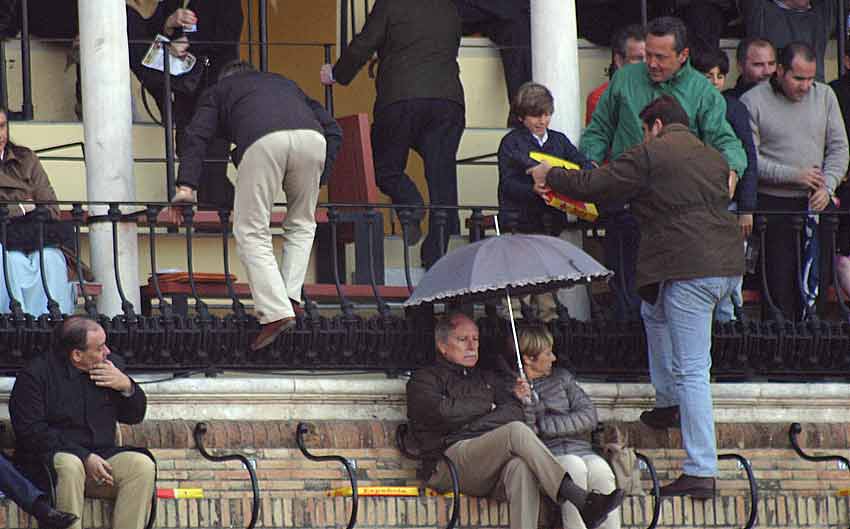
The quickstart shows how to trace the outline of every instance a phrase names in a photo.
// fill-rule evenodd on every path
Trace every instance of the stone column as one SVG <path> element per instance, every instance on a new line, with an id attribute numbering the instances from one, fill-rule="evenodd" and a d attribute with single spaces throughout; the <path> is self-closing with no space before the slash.
<path id="1" fill-rule="evenodd" d="M 581 129 L 581 111 L 576 14 L 575 0 L 531 0 L 531 23 L 533 70 L 533 79 L 549 88 L 555 100 L 555 111 L 550 128 L 565 133 L 574 144 L 578 145 Z M 580 287 L 561 293 L 559 297 L 568 308 L 574 318 L 585 320 L 589 318 L 589 304 L 585 289 Z M 582 233 L 575 231 L 565 233 L 565 238 L 580 247 L 582 246 Z"/>
<path id="2" fill-rule="evenodd" d="M 133 172 L 131 96 L 126 13 L 125 3 L 108 0 L 86 0 L 79 3 L 80 41 L 84 134 L 85 141 L 87 197 L 89 201 L 106 201 L 125 202 L 135 200 L 135 185 Z M 121 313 L 121 301 L 116 286 L 113 257 L 112 230 L 110 222 L 91 225 L 89 233 L 92 267 L 96 280 L 104 285 L 103 291 L 98 301 L 98 312 L 111 316 Z M 139 304 L 138 253 L 135 223 L 120 223 L 118 233 L 118 264 L 124 293 L 138 310 Z M 90 207 L 90 214 L 106 214 L 107 206 Z"/>

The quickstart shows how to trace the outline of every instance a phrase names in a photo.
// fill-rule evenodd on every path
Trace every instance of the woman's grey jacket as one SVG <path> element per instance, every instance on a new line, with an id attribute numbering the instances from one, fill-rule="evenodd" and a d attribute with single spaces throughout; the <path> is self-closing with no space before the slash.
<path id="1" fill-rule="evenodd" d="M 571 454 L 580 456 L 594 453 L 588 440 L 591 432 L 596 428 L 598 421 L 595 407 L 587 394 L 580 388 L 572 374 L 565 369 L 555 368 L 551 375 L 533 380 L 533 389 L 539 398 L 533 403 L 525 406 L 525 421 L 555 455 Z"/>

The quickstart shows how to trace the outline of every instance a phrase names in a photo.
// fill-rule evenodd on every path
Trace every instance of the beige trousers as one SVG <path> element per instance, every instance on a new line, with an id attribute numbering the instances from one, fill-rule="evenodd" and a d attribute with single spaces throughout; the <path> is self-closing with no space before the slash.
<path id="1" fill-rule="evenodd" d="M 461 492 L 474 496 L 491 496 L 498 500 L 505 499 L 509 502 L 510 525 L 512 529 L 537 528 L 541 490 L 555 501 L 566 470 L 532 431 L 523 422 L 512 422 L 472 439 L 456 442 L 444 452 L 457 466 Z M 438 490 L 451 490 L 451 480 L 445 463 L 440 462 L 428 482 L 429 486 Z"/>
<path id="2" fill-rule="evenodd" d="M 92 522 L 83 519 L 84 497 L 90 497 L 114 499 L 112 527 L 116 529 L 143 529 L 147 523 L 154 486 L 154 462 L 146 455 L 135 452 L 122 452 L 108 459 L 114 480 L 114 486 L 102 486 L 87 478 L 83 462 L 76 455 L 60 452 L 54 455 L 53 463 L 57 473 L 56 496 L 56 508 L 61 511 L 69 512 L 77 515 L 80 519 L 72 525 L 70 529 L 80 529 L 84 526 L 90 526 Z"/>
<path id="3" fill-rule="evenodd" d="M 611 493 L 616 487 L 615 476 L 607 462 L 601 457 L 595 454 L 583 455 L 585 456 L 567 455 L 555 456 L 564 466 L 576 485 L 590 491 L 595 491 L 606 494 Z M 564 529 L 586 529 L 577 509 L 571 502 L 564 502 L 561 507 L 563 525 Z M 598 528 L 602 529 L 620 529 L 620 509 L 618 508 L 610 513 L 606 519 Z"/>
<path id="4" fill-rule="evenodd" d="M 320 178 L 325 165 L 326 143 L 324 135 L 312 130 L 290 130 L 270 133 L 253 143 L 245 152 L 238 168 L 235 192 L 234 221 L 234 235 L 239 255 L 247 276 L 259 321 L 262 325 L 295 315 L 290 299 L 300 301 L 302 288 L 308 266 L 316 227 L 315 210 L 318 198 Z M 271 213 L 276 193 L 281 187 L 286 194 L 287 212 L 283 227 L 283 258 L 280 269 L 274 253 L 270 227 Z"/>

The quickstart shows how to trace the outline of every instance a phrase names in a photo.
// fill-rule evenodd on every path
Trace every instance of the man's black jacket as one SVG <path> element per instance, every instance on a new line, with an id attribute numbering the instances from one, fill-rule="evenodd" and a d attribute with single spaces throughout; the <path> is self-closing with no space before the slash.
<path id="1" fill-rule="evenodd" d="M 180 162 L 178 184 L 197 187 L 208 142 L 215 137 L 225 138 L 236 144 L 235 164 L 239 164 L 244 153 L 255 141 L 272 132 L 287 130 L 315 130 L 325 137 L 327 144 L 324 172 L 322 176 L 323 184 L 332 170 L 334 160 L 342 142 L 342 131 L 332 116 L 317 102 L 306 95 L 295 82 L 277 74 L 258 72 L 241 72 L 224 78 L 203 93 L 196 109 L 194 117 L 186 130 L 184 150 Z"/>
<path id="2" fill-rule="evenodd" d="M 334 80 L 346 86 L 377 51 L 379 62 L 376 84 L 377 95 L 374 107 L 375 113 L 385 106 L 399 101 L 424 98 L 446 99 L 464 105 L 463 89 L 459 77 L 457 58 L 461 36 L 461 21 L 456 8 L 451 0 L 377 0 L 361 31 L 341 54 L 333 69 Z"/>
<path id="3" fill-rule="evenodd" d="M 49 352 L 36 358 L 17 376 L 10 398 L 9 410 L 16 441 L 16 459 L 30 477 L 38 477 L 41 463 L 48 456 L 58 451 L 74 454 L 84 461 L 92 451 L 105 459 L 123 450 L 115 445 L 116 423 L 135 424 L 143 421 L 146 410 L 146 394 L 134 381 L 132 396 L 126 397 L 116 390 L 96 386 L 88 374 L 75 368 L 63 353 Z M 123 371 L 123 360 L 111 354 L 108 359 Z"/>

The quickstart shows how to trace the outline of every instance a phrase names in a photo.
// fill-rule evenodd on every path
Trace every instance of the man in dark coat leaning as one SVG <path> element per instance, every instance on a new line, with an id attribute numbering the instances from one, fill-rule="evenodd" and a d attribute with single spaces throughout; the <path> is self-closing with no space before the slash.
<path id="1" fill-rule="evenodd" d="M 575 484 L 559 462 L 526 424 L 523 403 L 532 397 L 528 381 L 519 380 L 512 386 L 494 373 L 477 368 L 479 336 L 477 325 L 461 312 L 443 317 L 434 328 L 438 357 L 434 365 L 417 370 L 407 385 L 408 414 L 412 435 L 421 451 L 432 456 L 444 452 L 457 467 L 461 493 L 477 496 L 491 496 L 509 501 L 510 525 L 512 529 L 526 529 L 537 526 L 541 491 L 559 504 L 568 501 L 576 505 L 587 529 L 598 527 L 608 514 L 623 502 L 623 490 L 616 489 L 608 495 L 586 491 Z M 445 462 L 429 463 L 423 469 L 428 486 L 442 491 L 452 488 L 450 474 Z"/>
<path id="2" fill-rule="evenodd" d="M 92 521 L 82 520 L 85 496 L 115 498 L 112 527 L 124 529 L 142 529 L 146 523 L 154 487 L 155 466 L 151 457 L 140 450 L 116 445 L 116 423 L 137 424 L 143 420 L 146 412 L 146 397 L 142 388 L 122 371 L 123 361 L 110 355 L 103 327 L 87 317 L 75 316 L 65 320 L 59 332 L 60 352 L 48 352 L 38 357 L 18 375 L 11 394 L 9 410 L 16 439 L 16 455 L 25 471 L 41 485 L 47 482 L 42 470 L 42 461 L 51 461 L 56 475 L 56 507 L 81 518 L 71 527 L 78 529 Z"/>
<path id="3" fill-rule="evenodd" d="M 315 212 L 320 185 L 330 173 L 342 140 L 342 131 L 332 116 L 317 102 L 306 95 L 296 83 L 280 75 L 257 71 L 249 63 L 237 61 L 224 66 L 219 77 L 219 82 L 204 93 L 186 133 L 186 147 L 181 158 L 174 203 L 192 202 L 199 183 L 206 146 L 215 137 L 225 138 L 236 145 L 234 161 L 237 166 L 233 229 L 239 255 L 246 272 L 255 307 L 262 329 L 251 345 L 253 351 L 268 346 L 282 333 L 295 326 L 294 303 L 299 304 L 316 228 Z M 276 193 L 282 189 L 286 195 L 287 213 L 284 223 L 282 266 L 279 270 L 272 243 L 270 221 Z"/>
<path id="4" fill-rule="evenodd" d="M 629 150 L 606 166 L 590 171 L 568 171 L 542 164 L 529 170 L 535 180 L 535 190 L 541 194 L 551 189 L 577 199 L 602 203 L 617 200 L 628 201 L 640 226 L 641 240 L 637 263 L 637 287 L 642 300 L 641 313 L 646 331 L 650 369 L 656 392 L 656 419 L 670 427 L 681 425 L 683 444 L 687 453 L 681 477 L 660 490 L 664 496 L 688 495 L 698 498 L 712 498 L 717 470 L 716 444 L 710 386 L 709 382 L 712 315 L 718 301 L 728 295 L 744 271 L 743 240 L 734 215 L 727 210 L 730 198 L 728 166 L 721 153 L 703 143 L 688 130 L 688 116 L 674 97 L 665 94 L 647 105 L 640 114 L 645 134 L 644 143 Z"/>

